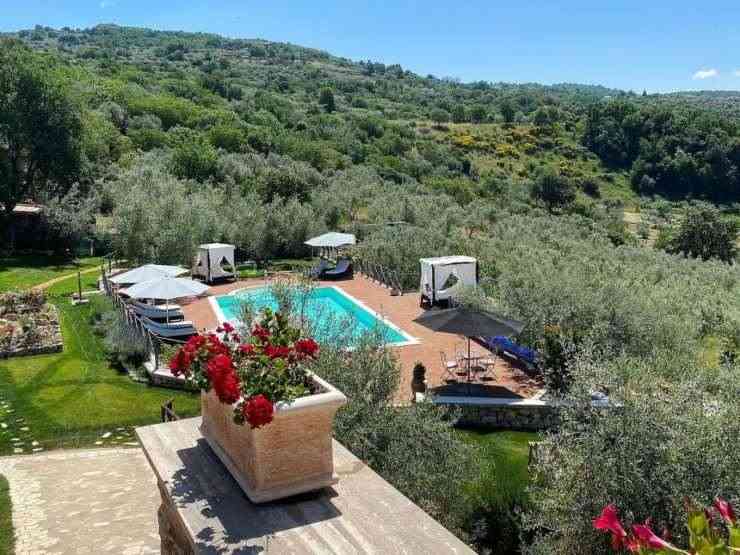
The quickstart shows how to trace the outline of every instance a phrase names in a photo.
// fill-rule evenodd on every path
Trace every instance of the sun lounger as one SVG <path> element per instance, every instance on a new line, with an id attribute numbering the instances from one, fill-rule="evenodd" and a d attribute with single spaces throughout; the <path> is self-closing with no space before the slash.
<path id="1" fill-rule="evenodd" d="M 485 337 L 481 338 L 484 345 L 493 351 L 497 350 L 509 355 L 525 364 L 529 367 L 535 367 L 540 359 L 539 354 L 534 350 L 517 344 L 507 337 L 501 336 Z"/>
<path id="2" fill-rule="evenodd" d="M 178 304 L 155 305 L 151 305 L 133 300 L 130 304 L 132 309 L 137 315 L 146 317 L 155 320 L 182 320 L 184 316 L 182 311 Z"/>
<path id="3" fill-rule="evenodd" d="M 143 324 L 148 330 L 156 335 L 167 338 L 187 336 L 197 333 L 197 331 L 191 321 L 184 321 L 172 323 L 164 323 L 156 322 L 146 317 L 141 316 L 141 320 Z"/>
<path id="4" fill-rule="evenodd" d="M 336 267 L 332 270 L 325 271 L 322 276 L 323 278 L 330 279 L 334 279 L 344 277 L 351 277 L 353 272 L 351 261 L 347 259 L 343 259 L 338 261 Z"/>
<path id="5" fill-rule="evenodd" d="M 328 260 L 321 258 L 316 266 L 315 266 L 309 271 L 307 275 L 309 278 L 316 279 L 320 278 L 324 272 L 326 272 L 330 268 Z"/>

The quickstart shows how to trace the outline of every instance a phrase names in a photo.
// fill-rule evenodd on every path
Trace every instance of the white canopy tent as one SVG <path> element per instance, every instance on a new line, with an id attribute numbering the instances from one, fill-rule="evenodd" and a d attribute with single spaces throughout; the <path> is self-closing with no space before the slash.
<path id="1" fill-rule="evenodd" d="M 311 247 L 319 250 L 320 255 L 329 258 L 333 258 L 338 255 L 343 248 L 352 246 L 356 244 L 356 238 L 353 234 L 334 232 L 328 232 L 305 241 L 305 244 Z"/>
<path id="2" fill-rule="evenodd" d="M 329 232 L 310 239 L 305 242 L 305 244 L 314 248 L 338 248 L 357 244 L 355 235 L 351 234 L 335 232 Z"/>
<path id="3" fill-rule="evenodd" d="M 192 274 L 195 277 L 200 277 L 209 283 L 220 278 L 236 278 L 235 249 L 235 245 L 216 243 L 204 244 L 199 246 L 196 262 Z M 230 266 L 229 270 L 225 269 L 224 266 Z"/>
<path id="4" fill-rule="evenodd" d="M 173 266 L 153 264 L 147 264 L 111 277 L 110 281 L 118 285 L 127 284 L 134 284 L 163 277 L 175 277 L 188 273 L 187 269 L 177 266 Z"/>
<path id="5" fill-rule="evenodd" d="M 422 297 L 427 299 L 432 304 L 442 301 L 446 301 L 453 297 L 456 289 L 462 286 L 474 286 L 478 284 L 479 272 L 477 259 L 466 256 L 446 256 L 442 257 L 420 259 L 421 271 L 420 290 Z"/>

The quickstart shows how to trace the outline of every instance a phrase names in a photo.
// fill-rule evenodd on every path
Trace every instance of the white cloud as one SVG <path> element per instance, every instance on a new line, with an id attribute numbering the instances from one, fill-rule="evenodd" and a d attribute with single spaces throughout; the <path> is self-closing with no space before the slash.
<path id="1" fill-rule="evenodd" d="M 114 7 L 116 4 L 116 0 L 102 0 L 99 4 L 100 8 L 103 9 L 110 7 Z"/>
<path id="2" fill-rule="evenodd" d="M 709 78 L 717 77 L 719 74 L 718 70 L 713 68 L 708 69 L 702 69 L 697 71 L 693 74 L 692 79 L 697 80 L 701 80 Z"/>
<path id="3" fill-rule="evenodd" d="M 740 69 L 736 69 L 733 73 L 735 77 L 740 77 Z"/>

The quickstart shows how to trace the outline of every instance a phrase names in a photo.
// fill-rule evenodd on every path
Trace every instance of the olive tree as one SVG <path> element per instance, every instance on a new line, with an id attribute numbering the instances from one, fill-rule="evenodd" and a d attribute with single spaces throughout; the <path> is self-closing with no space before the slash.
<path id="1" fill-rule="evenodd" d="M 734 377 L 739 368 L 723 367 L 717 374 L 709 375 L 697 368 L 685 367 L 676 370 L 688 379 L 667 382 L 652 369 L 653 361 L 619 358 L 604 366 L 584 357 L 572 366 L 575 384 L 563 407 L 559 429 L 546 437 L 538 452 L 539 456 L 533 470 L 530 508 L 524 518 L 526 534 L 532 539 L 524 550 L 531 554 L 612 553 L 608 539 L 593 529 L 592 521 L 606 504 L 614 503 L 623 510 L 622 514 L 628 524 L 641 522 L 650 516 L 656 530 L 666 527 L 675 533 L 677 544 L 685 544 L 686 497 L 707 506 L 718 494 L 736 505 L 740 497 L 740 450 L 736 448 L 740 439 L 740 411 Z M 609 391 L 610 404 L 606 407 L 592 405 L 590 393 L 594 388 Z"/>

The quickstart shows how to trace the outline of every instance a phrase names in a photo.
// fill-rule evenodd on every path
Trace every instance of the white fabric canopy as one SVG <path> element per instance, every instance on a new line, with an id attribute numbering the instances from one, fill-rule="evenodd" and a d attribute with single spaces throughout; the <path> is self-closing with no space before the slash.
<path id="1" fill-rule="evenodd" d="M 478 274 L 477 261 L 474 257 L 462 256 L 449 256 L 443 257 L 420 259 L 421 270 L 420 291 L 429 298 L 432 303 L 442 300 L 446 300 L 454 296 L 456 290 L 463 286 L 475 286 L 478 282 Z M 448 284 L 449 277 L 454 275 L 454 283 Z"/>
<path id="2" fill-rule="evenodd" d="M 329 232 L 310 239 L 305 242 L 306 245 L 316 248 L 336 248 L 345 246 L 356 245 L 356 239 L 355 235 L 351 234 L 335 232 Z"/>
<path id="3" fill-rule="evenodd" d="M 209 290 L 208 286 L 194 280 L 184 278 L 168 277 L 160 277 L 160 278 L 136 284 L 127 289 L 127 294 L 131 297 L 137 299 L 155 299 L 170 300 L 182 298 L 200 296 Z"/>
<path id="4" fill-rule="evenodd" d="M 203 277 L 206 281 L 210 282 L 215 279 L 235 276 L 236 272 L 235 257 L 235 245 L 216 243 L 205 244 L 200 245 L 193 274 L 195 276 Z M 224 265 L 230 266 L 231 270 L 224 270 Z"/>
<path id="5" fill-rule="evenodd" d="M 178 276 L 187 273 L 187 269 L 178 266 L 174 266 L 153 264 L 147 264 L 140 267 L 119 274 L 110 278 L 110 281 L 116 284 L 134 284 L 167 276 Z"/>

